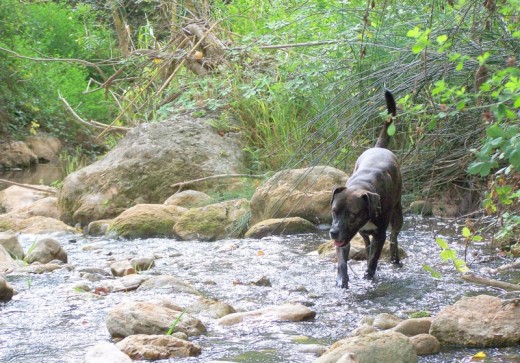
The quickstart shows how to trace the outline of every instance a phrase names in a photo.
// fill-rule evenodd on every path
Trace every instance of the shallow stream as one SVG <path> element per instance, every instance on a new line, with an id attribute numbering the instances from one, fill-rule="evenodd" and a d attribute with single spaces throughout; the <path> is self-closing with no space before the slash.
<path id="1" fill-rule="evenodd" d="M 161 362 L 205 362 L 216 360 L 243 362 L 311 362 L 317 357 L 300 349 L 302 345 L 311 343 L 328 344 L 343 338 L 356 327 L 363 316 L 387 312 L 403 317 L 414 311 L 428 311 L 433 314 L 464 296 L 485 293 L 499 295 L 500 291 L 464 283 L 451 266 L 442 263 L 433 235 L 443 236 L 462 257 L 464 246 L 457 242 L 461 227 L 439 219 L 422 220 L 407 218 L 405 227 L 400 236 L 400 242 L 408 255 L 402 268 L 397 268 L 382 259 L 374 282 L 362 280 L 366 262 L 350 261 L 351 288 L 346 291 L 335 287 L 335 264 L 330 260 L 319 258 L 313 251 L 327 239 L 326 233 L 312 235 L 204 242 L 186 242 L 169 239 L 121 240 L 76 236 L 57 237 L 68 254 L 69 263 L 75 270 L 62 269 L 39 275 L 18 274 L 8 275 L 7 280 L 19 292 L 9 303 L 0 303 L 0 363 L 37 363 L 82 362 L 89 348 L 99 342 L 111 340 L 105 324 L 107 311 L 120 302 L 128 300 L 148 301 L 157 298 L 157 291 L 123 292 L 100 296 L 75 290 L 71 287 L 82 279 L 77 271 L 86 268 L 106 268 L 108 260 L 157 255 L 156 266 L 148 273 L 173 275 L 188 282 L 208 296 L 229 304 L 239 312 L 290 302 L 300 302 L 317 312 L 315 320 L 308 322 L 245 323 L 229 327 L 218 326 L 215 320 L 199 317 L 207 327 L 209 334 L 189 339 L 202 347 L 202 354 L 197 358 L 172 359 Z M 495 252 L 482 244 L 470 247 L 468 262 L 474 271 L 506 263 Z M 418 358 L 420 362 L 463 362 L 480 350 L 445 348 L 439 355 Z M 520 362 L 520 345 L 512 348 L 488 349 L 486 362 Z M 442 279 L 434 279 L 421 268 L 424 263 L 442 272 Z M 270 280 L 272 287 L 248 285 L 263 276 Z M 21 236 L 21 242 L 26 252 L 34 241 L 35 236 Z M 501 278 L 518 280 L 519 276 L 507 275 Z M 97 246 L 94 250 L 85 250 L 84 246 Z"/>

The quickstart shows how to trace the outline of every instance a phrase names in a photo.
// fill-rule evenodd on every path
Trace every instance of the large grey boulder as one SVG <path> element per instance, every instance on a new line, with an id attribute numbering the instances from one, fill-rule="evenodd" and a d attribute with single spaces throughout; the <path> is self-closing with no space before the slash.
<path id="1" fill-rule="evenodd" d="M 286 170 L 277 173 L 257 189 L 251 201 L 251 224 L 253 225 L 264 220 L 274 218 L 301 217 L 316 224 L 323 223 L 329 223 L 331 219 L 330 201 L 332 196 L 332 190 L 334 186 L 344 185 L 348 177 L 346 173 L 329 166 L 315 166 L 310 168 Z"/>
<path id="2" fill-rule="evenodd" d="M 242 173 L 245 168 L 243 153 L 238 134 L 230 132 L 221 137 L 202 117 L 197 119 L 187 116 L 179 116 L 178 118 L 158 123 L 148 123 L 140 125 L 129 132 L 116 146 L 100 160 L 70 175 L 64 180 L 62 189 L 59 195 L 59 204 L 62 220 L 70 224 L 80 223 L 85 226 L 91 221 L 115 217 L 124 210 L 136 204 L 155 204 L 162 203 L 175 191 L 171 184 L 217 174 Z M 206 190 L 219 180 L 209 180 L 208 182 L 194 185 L 199 189 Z"/>
<path id="3" fill-rule="evenodd" d="M 341 340 L 333 344 L 330 349 L 313 363 L 327 363 L 346 362 L 369 363 L 393 362 L 408 363 L 414 363 L 418 361 L 416 350 L 414 346 L 407 337 L 400 333 L 396 332 L 386 331 L 352 337 Z"/>
<path id="4" fill-rule="evenodd" d="M 480 295 L 472 297 L 464 297 L 453 305 L 447 306 L 434 317 L 430 330 L 430 334 L 436 337 L 441 344 L 474 347 L 491 347 L 515 345 L 520 344 L 520 305 L 516 303 L 505 303 L 499 298 L 487 295 Z"/>

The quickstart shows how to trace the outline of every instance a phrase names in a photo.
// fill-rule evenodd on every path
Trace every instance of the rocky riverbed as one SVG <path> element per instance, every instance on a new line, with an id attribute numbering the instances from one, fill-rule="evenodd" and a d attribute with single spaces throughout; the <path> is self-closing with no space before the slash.
<path id="1" fill-rule="evenodd" d="M 378 335 L 401 328 L 393 328 L 404 321 L 410 323 L 410 317 L 429 315 L 434 319 L 442 309 L 464 298 L 483 294 L 499 296 L 500 292 L 466 283 L 460 280 L 453 268 L 442 263 L 431 230 L 444 236 L 460 254 L 463 248 L 450 233 L 458 228 L 440 219 L 427 220 L 408 218 L 401 240 L 407 256 L 401 269 L 383 261 L 373 283 L 362 280 L 365 261 L 351 261 L 352 287 L 346 291 L 335 287 L 335 263 L 330 259 L 317 256 L 317 247 L 327 239 L 325 233 L 251 239 L 229 239 L 213 242 L 183 241 L 167 238 L 134 239 L 130 240 L 85 236 L 73 233 L 52 236 L 67 254 L 67 263 L 55 261 L 39 266 L 34 263 L 5 274 L 4 279 L 17 291 L 9 302 L 0 303 L 0 362 L 83 362 L 88 355 L 98 357 L 91 351 L 96 345 L 107 360 L 115 342 L 123 337 L 122 331 L 137 333 L 166 335 L 165 329 L 184 311 L 175 330 L 179 340 L 188 342 L 195 357 L 164 358 L 164 362 L 199 362 L 222 361 L 249 362 L 328 362 L 326 354 L 318 358 L 330 345 L 347 337 L 376 331 Z M 439 353 L 417 357 L 419 362 L 443 362 L 468 361 L 475 354 L 483 350 L 491 362 L 520 362 L 520 347 L 517 343 L 505 348 L 453 347 L 444 342 Z M 482 245 L 472 247 L 470 267 L 475 270 L 500 264 L 495 252 Z M 115 277 L 114 262 L 149 260 L 147 267 L 133 265 L 135 274 Z M 40 237 L 24 233 L 17 238 L 26 254 Z M 443 277 L 435 280 L 421 268 L 423 262 L 441 271 Z M 155 313 L 165 318 L 160 324 L 152 319 Z M 485 314 L 481 309 L 478 316 L 486 327 Z M 402 349 L 410 349 L 405 335 L 405 344 Z M 133 324 L 127 315 L 139 320 Z M 506 324 L 518 324 L 511 319 Z"/>

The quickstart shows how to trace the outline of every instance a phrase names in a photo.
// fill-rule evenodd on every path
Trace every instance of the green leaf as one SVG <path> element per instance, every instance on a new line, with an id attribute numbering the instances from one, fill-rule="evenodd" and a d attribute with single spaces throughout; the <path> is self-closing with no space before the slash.
<path id="1" fill-rule="evenodd" d="M 423 50 L 425 46 L 421 44 L 417 44 L 412 47 L 412 51 L 414 54 L 418 54 L 419 53 Z"/>
<path id="2" fill-rule="evenodd" d="M 440 278 L 442 277 L 441 273 L 435 270 L 431 267 L 425 264 L 423 264 L 422 267 L 424 270 L 430 273 L 432 277 L 436 278 Z"/>
<path id="3" fill-rule="evenodd" d="M 390 136 L 393 136 L 395 134 L 396 130 L 395 124 L 392 122 L 389 126 L 387 130 L 387 134 Z"/>
<path id="4" fill-rule="evenodd" d="M 495 124 L 492 125 L 486 129 L 486 135 L 492 138 L 504 137 L 504 131 L 499 125 Z"/>
<path id="5" fill-rule="evenodd" d="M 420 36 L 421 34 L 420 28 L 418 27 L 414 27 L 414 28 L 408 31 L 407 33 L 407 37 L 414 38 L 416 38 Z"/>
<path id="6" fill-rule="evenodd" d="M 468 227 L 464 227 L 462 230 L 462 236 L 466 238 L 470 237 L 471 233 L 471 232 Z"/>
<path id="7" fill-rule="evenodd" d="M 483 237 L 479 235 L 476 235 L 472 237 L 471 240 L 475 242 L 479 242 L 483 240 Z"/>
<path id="8" fill-rule="evenodd" d="M 466 264 L 464 260 L 459 259 L 455 259 L 454 258 L 453 263 L 455 267 L 460 273 L 464 273 L 470 271 Z"/>
<path id="9" fill-rule="evenodd" d="M 438 43 L 438 44 L 442 45 L 443 44 L 447 41 L 448 37 L 448 36 L 443 34 L 443 35 L 438 36 L 436 39 Z"/>
<path id="10" fill-rule="evenodd" d="M 518 148 L 512 152 L 509 157 L 510 164 L 518 170 L 520 170 L 520 151 Z"/>
<path id="11" fill-rule="evenodd" d="M 451 249 L 445 249 L 441 251 L 440 255 L 443 261 L 453 260 L 456 259 L 456 251 L 455 251 Z"/>
<path id="12" fill-rule="evenodd" d="M 437 238 L 435 239 L 438 246 L 443 249 L 449 249 L 449 245 L 448 245 L 447 241 L 441 238 Z"/>

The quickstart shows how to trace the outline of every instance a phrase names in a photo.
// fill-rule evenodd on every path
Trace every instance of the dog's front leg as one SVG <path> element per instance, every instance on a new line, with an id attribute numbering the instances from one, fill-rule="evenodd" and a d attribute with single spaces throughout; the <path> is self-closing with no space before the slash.
<path id="1" fill-rule="evenodd" d="M 336 250 L 338 262 L 338 272 L 336 284 L 338 287 L 348 289 L 348 283 L 349 279 L 348 274 L 348 267 L 347 263 L 349 254 L 350 246 L 350 242 L 346 246 L 342 247 L 336 247 Z"/>
<path id="2" fill-rule="evenodd" d="M 377 231 L 373 236 L 370 248 L 370 252 L 367 257 L 367 269 L 364 276 L 365 279 L 372 279 L 376 271 L 378 263 L 386 238 L 386 229 L 381 231 Z"/>

